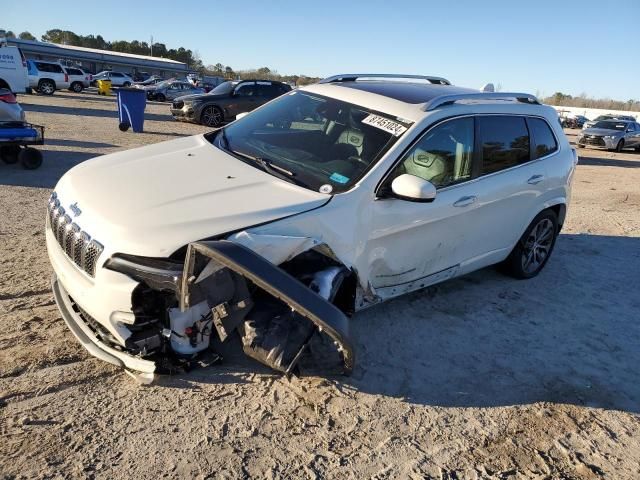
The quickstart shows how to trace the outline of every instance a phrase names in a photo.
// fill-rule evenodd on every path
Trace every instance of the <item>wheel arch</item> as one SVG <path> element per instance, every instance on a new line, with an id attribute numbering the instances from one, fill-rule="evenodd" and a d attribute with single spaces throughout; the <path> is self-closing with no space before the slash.
<path id="1" fill-rule="evenodd" d="M 0 89 L 4 88 L 5 89 L 11 90 L 11 89 L 7 81 L 6 81 L 2 78 L 0 78 Z"/>

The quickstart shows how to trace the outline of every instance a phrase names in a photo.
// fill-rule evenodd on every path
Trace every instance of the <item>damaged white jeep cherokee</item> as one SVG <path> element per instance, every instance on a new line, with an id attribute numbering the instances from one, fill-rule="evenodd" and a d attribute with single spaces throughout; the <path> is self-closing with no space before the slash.
<path id="1" fill-rule="evenodd" d="M 100 157 L 76 166 L 61 178 L 48 203 L 46 242 L 54 272 L 53 292 L 65 322 L 91 354 L 127 369 L 145 382 L 155 374 L 189 367 L 229 338 L 241 344 L 246 354 L 285 374 L 321 367 L 349 372 L 355 363 L 347 316 L 373 304 L 499 262 L 516 278 L 529 278 L 538 274 L 548 260 L 565 217 L 576 156 L 560 128 L 555 111 L 525 93 L 487 93 L 456 87 L 440 77 L 348 74 L 331 77 L 278 98 L 221 129 L 208 133 Z"/>

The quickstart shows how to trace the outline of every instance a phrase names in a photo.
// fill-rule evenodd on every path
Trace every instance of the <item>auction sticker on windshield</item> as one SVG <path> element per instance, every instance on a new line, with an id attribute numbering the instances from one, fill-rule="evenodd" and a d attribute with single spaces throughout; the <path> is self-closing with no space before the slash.
<path id="1" fill-rule="evenodd" d="M 373 114 L 371 114 L 361 121 L 363 123 L 375 127 L 388 132 L 397 137 L 399 136 L 407 130 L 407 128 L 401 124 L 392 120 Z"/>

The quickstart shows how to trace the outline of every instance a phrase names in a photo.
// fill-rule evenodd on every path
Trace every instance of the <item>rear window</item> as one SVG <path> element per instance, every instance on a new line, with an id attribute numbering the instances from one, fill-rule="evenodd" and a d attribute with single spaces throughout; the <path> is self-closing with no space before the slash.
<path id="1" fill-rule="evenodd" d="M 533 144 L 533 155 L 534 159 L 545 156 L 557 151 L 558 147 L 555 137 L 546 121 L 539 118 L 529 118 L 528 123 Z"/>
<path id="2" fill-rule="evenodd" d="M 478 118 L 478 129 L 482 160 L 481 175 L 485 175 L 509 168 L 526 162 L 530 160 L 530 145 L 529 134 L 524 117 L 508 116 L 487 116 Z"/>

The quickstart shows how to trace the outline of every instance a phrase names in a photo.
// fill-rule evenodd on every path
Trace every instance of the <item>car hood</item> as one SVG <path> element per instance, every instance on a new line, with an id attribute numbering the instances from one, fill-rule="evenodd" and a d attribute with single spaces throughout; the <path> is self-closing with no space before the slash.
<path id="1" fill-rule="evenodd" d="M 116 252 L 155 257 L 165 257 L 190 242 L 265 223 L 323 206 L 331 197 L 289 183 L 243 162 L 210 144 L 203 136 L 199 135 L 102 156 L 76 166 L 62 177 L 55 190 L 63 208 L 68 212 L 82 212 L 75 216 L 69 213 L 82 230 L 105 246 L 105 258 Z"/>
<path id="2" fill-rule="evenodd" d="M 624 133 L 622 132 L 614 129 L 594 128 L 587 128 L 583 130 L 583 134 L 588 135 L 621 135 Z"/>

